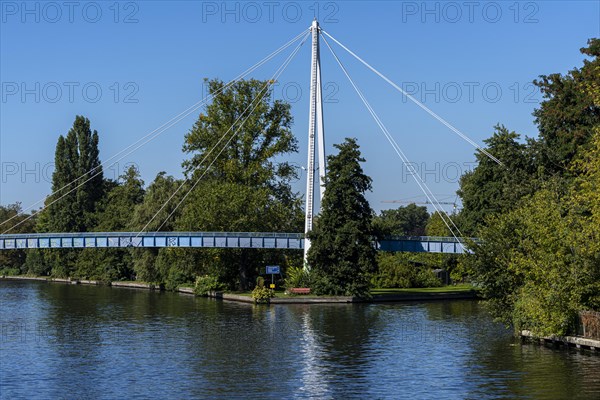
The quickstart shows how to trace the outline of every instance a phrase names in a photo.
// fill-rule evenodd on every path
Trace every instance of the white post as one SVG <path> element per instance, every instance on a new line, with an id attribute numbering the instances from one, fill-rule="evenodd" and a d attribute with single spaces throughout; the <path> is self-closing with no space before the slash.
<path id="1" fill-rule="evenodd" d="M 305 234 L 312 230 L 314 209 L 314 183 L 315 161 L 315 134 L 318 134 L 318 143 L 320 199 L 322 200 L 324 192 L 324 178 L 326 171 L 326 166 L 324 146 L 324 136 L 323 119 L 322 96 L 319 45 L 319 27 L 318 22 L 314 20 L 311 27 L 312 35 L 311 79 L 310 84 L 310 98 L 309 119 L 308 144 L 307 181 L 305 214 Z M 308 269 L 307 258 L 307 254 L 310 247 L 310 241 L 305 237 L 304 244 L 304 267 Z"/>

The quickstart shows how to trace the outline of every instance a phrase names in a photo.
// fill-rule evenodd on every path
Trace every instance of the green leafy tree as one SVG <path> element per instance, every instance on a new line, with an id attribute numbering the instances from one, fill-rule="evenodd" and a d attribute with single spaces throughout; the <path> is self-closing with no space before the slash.
<path id="1" fill-rule="evenodd" d="M 455 227 L 449 222 L 452 217 L 446 214 L 442 215 L 437 211 L 435 211 L 428 220 L 425 231 L 427 236 L 441 236 L 443 237 L 448 236 L 452 236 L 452 232 L 450 230 L 447 225 L 448 223 L 453 228 Z M 458 232 L 454 232 L 455 235 L 458 235 Z"/>
<path id="2" fill-rule="evenodd" d="M 588 41 L 588 47 L 582 48 L 581 52 L 592 59 L 583 61 L 583 67 L 573 69 L 564 75 L 556 73 L 542 76 L 534 82 L 540 89 L 544 97 L 539 107 L 533 114 L 539 129 L 539 139 L 534 142 L 536 153 L 537 164 L 543 171 L 545 175 L 569 175 L 569 165 L 579 152 L 585 149 L 593 132 L 594 127 L 600 123 L 600 105 L 594 101 L 593 94 L 587 89 L 600 86 L 600 74 L 598 69 L 600 65 L 600 39 L 595 38 Z"/>
<path id="3" fill-rule="evenodd" d="M 378 237 L 383 237 L 392 235 L 403 236 L 421 236 L 425 235 L 425 230 L 429 217 L 426 207 L 411 203 L 409 205 L 390 210 L 382 210 L 379 216 L 375 217 L 373 223 L 374 229 Z"/>
<path id="4" fill-rule="evenodd" d="M 342 144 L 334 145 L 340 153 L 328 156 L 328 169 L 325 179 L 325 192 L 321 206 L 321 213 L 315 221 L 313 230 L 307 234 L 312 243 L 308 253 L 308 259 L 315 293 L 331 295 L 348 295 L 362 297 L 369 297 L 370 279 L 376 268 L 374 241 L 374 233 L 372 225 L 373 212 L 365 196 L 365 192 L 371 189 L 371 180 L 363 171 L 361 163 L 365 161 L 362 157 L 356 140 L 347 138 Z"/>
<path id="5" fill-rule="evenodd" d="M 256 80 L 241 80 L 227 88 L 221 80 L 206 80 L 213 102 L 206 107 L 206 113 L 202 113 L 190 132 L 186 134 L 183 151 L 193 156 L 183 163 L 185 174 L 196 176 L 206 173 L 208 177 L 224 181 L 239 183 L 252 187 L 260 187 L 269 186 L 275 189 L 280 185 L 285 185 L 290 179 L 295 178 L 295 170 L 285 161 L 275 161 L 276 157 L 298 151 L 297 141 L 291 130 L 293 119 L 290 112 L 290 104 L 278 100 L 271 102 L 272 94 L 272 82 Z M 223 153 L 217 158 L 218 152 L 226 143 Z M 201 163 L 207 156 L 208 162 Z M 218 148 L 211 153 L 214 146 Z M 210 162 L 214 163 L 208 168 Z"/>
<path id="6" fill-rule="evenodd" d="M 295 171 L 287 162 L 279 161 L 284 155 L 297 151 L 297 142 L 291 131 L 292 119 L 289 104 L 279 101 L 271 101 L 271 81 L 244 80 L 227 87 L 220 80 L 209 80 L 208 87 L 213 99 L 185 137 L 183 151 L 191 156 L 182 164 L 189 181 L 181 193 L 190 193 L 170 221 L 176 230 L 195 231 L 255 231 L 298 232 L 303 224 L 300 197 L 291 190 L 291 182 L 296 176 Z M 216 249 L 210 250 L 162 249 L 157 256 L 156 268 L 159 275 L 167 280 L 169 286 L 195 281 L 196 277 L 202 275 L 215 276 L 231 289 L 250 289 L 266 263 L 285 263 L 286 254 L 252 249 Z"/>
<path id="7" fill-rule="evenodd" d="M 482 232 L 482 241 L 475 249 L 475 255 L 466 259 L 494 315 L 508 324 L 512 324 L 518 329 L 528 329 L 539 336 L 573 334 L 573 325 L 578 311 L 589 309 L 600 310 L 600 247 L 597 242 L 600 229 L 600 198 L 598 189 L 600 185 L 600 132 L 591 141 L 590 151 L 573 166 L 573 172 L 577 177 L 571 185 L 565 185 L 563 180 L 557 178 L 546 183 L 542 189 L 526 199 L 515 209 L 492 218 Z"/>
<path id="8" fill-rule="evenodd" d="M 564 187 L 553 182 L 529 198 L 519 207 L 505 214 L 494 217 L 483 232 L 483 242 L 476 247 L 475 255 L 471 261 L 473 270 L 493 313 L 506 323 L 511 323 L 518 329 L 529 329 L 538 335 L 559 334 L 567 334 L 580 302 L 574 295 L 584 278 L 577 262 L 579 256 L 572 251 L 572 232 L 564 217 L 568 204 Z"/>
<path id="9" fill-rule="evenodd" d="M 475 180 L 479 167 L 460 183 L 466 214 L 473 224 L 482 227 L 479 232 L 483 241 L 475 246 L 475 255 L 465 258 L 466 268 L 480 286 L 493 314 L 501 320 L 519 329 L 528 329 L 539 336 L 572 334 L 577 313 L 582 310 L 600 310 L 600 247 L 598 237 L 600 230 L 600 78 L 599 70 L 600 41 L 593 38 L 582 52 L 594 58 L 581 68 L 572 70 L 566 75 L 555 74 L 544 76 L 537 83 L 546 98 L 534 114 L 540 130 L 540 139 L 528 143 L 525 154 L 530 153 L 536 170 L 529 195 L 523 196 L 523 185 L 501 174 L 481 175 Z M 482 194 L 492 187 L 494 179 L 502 189 L 492 193 L 509 193 L 509 196 L 497 196 L 496 212 L 485 215 L 480 212 L 485 209 L 478 204 L 476 187 L 482 187 Z M 547 181 L 536 180 L 536 175 Z M 503 206 L 504 200 L 513 200 Z M 518 176 L 517 170 L 508 169 Z M 516 198 L 511 192 L 520 194 Z"/>
<path id="10" fill-rule="evenodd" d="M 498 164 L 479 151 L 476 156 L 479 165 L 473 170 L 468 172 L 461 177 L 458 193 L 462 200 L 463 208 L 460 213 L 461 231 L 466 235 L 474 235 L 479 227 L 483 226 L 488 216 L 510 210 L 515 207 L 522 197 L 533 192 L 536 188 L 535 175 L 533 169 L 531 154 L 527 145 L 519 142 L 519 135 L 499 125 L 491 138 L 485 140 L 489 152 L 502 161 L 503 165 Z"/>
<path id="11" fill-rule="evenodd" d="M 107 195 L 103 205 L 99 209 L 97 219 L 100 223 L 96 226 L 95 231 L 108 232 L 129 231 L 131 226 L 131 216 L 137 205 L 143 201 L 144 193 L 143 184 L 138 171 L 135 167 L 131 165 Z M 84 249 L 79 254 L 75 269 L 72 273 L 74 277 L 100 280 L 104 281 L 129 280 L 133 278 L 133 262 L 131 249 Z"/>
<path id="12" fill-rule="evenodd" d="M 34 232 L 35 226 L 35 218 L 28 214 L 22 214 L 21 203 L 15 203 L 5 206 L 0 206 L 0 223 L 8 221 L 0 227 L 2 232 L 11 233 L 29 233 Z M 23 250 L 4 250 L 0 252 L 0 275 L 6 274 L 15 275 L 26 272 L 25 266 L 26 252 Z"/>
<path id="13" fill-rule="evenodd" d="M 145 183 L 140 179 L 140 174 L 136 167 L 130 166 L 123 175 L 119 177 L 120 182 L 108 192 L 101 211 L 98 218 L 98 223 L 94 230 L 101 232 L 118 231 L 129 230 L 132 226 L 132 216 L 137 206 L 143 202 L 145 192 L 143 187 Z"/>
<path id="14" fill-rule="evenodd" d="M 585 278 L 578 287 L 579 291 L 577 295 L 581 298 L 581 309 L 590 309 L 600 311 L 600 127 L 598 125 L 590 142 L 590 148 L 580 160 L 574 164 L 573 169 L 577 176 L 571 198 L 572 204 L 568 221 L 574 233 L 573 243 L 578 243 L 576 250 L 580 256 L 579 269 Z M 596 93 L 600 100 L 600 87 Z"/>

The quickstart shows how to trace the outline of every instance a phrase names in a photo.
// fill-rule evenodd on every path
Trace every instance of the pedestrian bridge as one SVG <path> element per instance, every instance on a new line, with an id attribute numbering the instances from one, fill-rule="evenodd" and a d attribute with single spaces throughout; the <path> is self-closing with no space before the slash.
<path id="1" fill-rule="evenodd" d="M 155 248 L 168 247 L 191 248 L 246 248 L 269 249 L 304 249 L 304 233 L 242 232 L 158 232 L 150 233 L 128 232 L 86 232 L 84 233 L 50 233 L 8 234 L 0 235 L 0 250 L 29 249 L 117 248 Z M 450 237 L 430 237 L 426 236 L 410 237 L 399 236 L 384 239 L 377 243 L 377 248 L 382 251 L 419 252 L 461 254 L 467 252 L 465 239 Z"/>

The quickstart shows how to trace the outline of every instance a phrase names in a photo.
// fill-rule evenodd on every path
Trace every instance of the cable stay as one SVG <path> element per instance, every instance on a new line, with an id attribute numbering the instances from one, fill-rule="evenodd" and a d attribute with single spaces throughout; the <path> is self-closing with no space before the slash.
<path id="1" fill-rule="evenodd" d="M 426 112 L 467 142 L 477 149 L 479 151 L 498 164 L 504 166 L 504 163 L 490 153 L 484 148 L 480 146 L 474 141 L 432 110 L 425 105 L 388 78 L 340 42 L 324 30 L 320 30 L 326 35 L 360 62 L 401 93 Z"/>
<path id="2" fill-rule="evenodd" d="M 155 231 L 156 235 L 160 230 L 173 215 L 209 171 L 211 167 L 219 157 L 241 130 L 252 113 L 258 106 L 268 92 L 268 89 L 273 86 L 280 76 L 295 57 L 310 35 L 309 31 L 284 62 L 262 88 L 258 95 L 246 108 L 238 117 L 212 148 L 208 152 L 197 165 L 194 170 L 198 170 L 233 129 L 236 125 L 237 127 L 233 133 L 226 142 L 222 145 L 220 150 L 200 176 L 195 179 L 190 189 L 185 193 L 183 197 Z M 136 238 L 143 234 L 151 223 L 176 195 L 192 178 L 194 171 L 191 171 L 190 177 L 184 180 L 140 231 L 137 233 Z M 243 118 L 240 124 L 237 123 Z"/>
<path id="3" fill-rule="evenodd" d="M 43 210 L 54 204 L 102 173 L 101 167 L 105 167 L 110 168 L 126 157 L 157 138 L 163 133 L 206 104 L 212 98 L 241 80 L 248 75 L 282 52 L 300 39 L 304 37 L 303 41 L 305 41 L 310 29 L 305 29 L 299 34 L 242 73 L 222 87 L 217 93 L 208 95 L 203 99 L 192 105 L 157 128 L 115 154 L 94 168 L 56 190 L 49 195 L 25 208 L 18 213 L 4 221 L 0 222 L 0 226 L 4 225 L 15 218 L 41 204 L 50 196 L 55 195 L 71 186 L 89 174 L 93 174 L 87 179 L 52 201 L 42 207 L 39 211 Z M 17 227 L 35 216 L 35 212 L 21 221 L 2 232 L 4 234 Z M 116 160 L 109 164 L 110 161 L 119 156 Z"/>
<path id="4" fill-rule="evenodd" d="M 384 135 L 394 150 L 408 169 L 411 175 L 421 190 L 438 213 L 446 226 L 450 231 L 453 237 L 460 242 L 459 236 L 462 236 L 460 230 L 442 208 L 430 189 L 424 181 L 416 171 L 413 165 L 383 123 L 366 98 L 349 74 L 347 70 L 330 45 L 325 37 L 323 37 L 325 43 L 331 52 L 334 58 L 350 82 L 352 86 L 373 118 Z M 454 233 L 456 232 L 460 235 L 458 236 Z"/>

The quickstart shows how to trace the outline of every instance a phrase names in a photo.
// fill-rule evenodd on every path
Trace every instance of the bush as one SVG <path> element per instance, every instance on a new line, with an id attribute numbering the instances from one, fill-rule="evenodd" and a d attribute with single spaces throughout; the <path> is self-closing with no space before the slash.
<path id="1" fill-rule="evenodd" d="M 0 269 L 0 276 L 14 276 L 21 275 L 21 271 L 17 268 L 9 268 L 8 267 Z"/>
<path id="2" fill-rule="evenodd" d="M 195 283 L 194 292 L 197 296 L 208 296 L 210 292 L 216 291 L 220 291 L 224 290 L 224 284 L 220 283 L 217 277 L 210 275 L 205 275 L 201 276 L 198 276 Z"/>
<path id="3" fill-rule="evenodd" d="M 287 271 L 287 276 L 284 283 L 287 289 L 296 288 L 306 288 L 311 286 L 311 279 L 309 270 L 305 269 L 301 267 L 290 267 Z"/>
<path id="4" fill-rule="evenodd" d="M 265 287 L 264 281 L 264 277 L 258 277 L 256 286 L 252 292 L 252 297 L 256 303 L 269 303 L 271 298 L 273 298 L 275 294 L 273 290 L 269 288 Z"/>
<path id="5" fill-rule="evenodd" d="M 438 287 L 442 286 L 441 280 L 437 277 L 433 270 L 427 267 L 419 267 L 415 270 L 417 270 L 414 282 L 412 287 L 422 288 L 429 287 Z"/>
<path id="6" fill-rule="evenodd" d="M 380 254 L 377 259 L 379 268 L 378 273 L 373 277 L 372 282 L 373 286 L 384 288 L 408 288 L 439 287 L 443 283 L 438 279 L 433 271 L 428 266 L 420 266 L 413 263 L 403 254 L 397 253 L 395 254 Z"/>
<path id="7" fill-rule="evenodd" d="M 186 273 L 177 269 L 174 267 L 169 270 L 167 278 L 164 284 L 165 289 L 169 291 L 175 291 L 179 286 L 190 283 L 192 280 Z"/>

